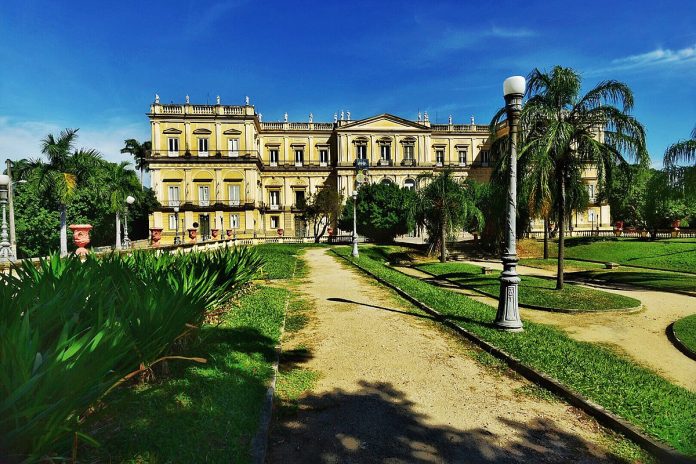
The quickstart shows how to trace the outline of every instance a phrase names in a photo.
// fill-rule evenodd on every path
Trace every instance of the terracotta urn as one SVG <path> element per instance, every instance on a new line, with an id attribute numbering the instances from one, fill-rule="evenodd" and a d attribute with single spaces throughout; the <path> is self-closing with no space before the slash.
<path id="1" fill-rule="evenodd" d="M 150 228 L 152 247 L 159 247 L 159 241 L 161 240 L 163 228 Z"/>
<path id="2" fill-rule="evenodd" d="M 284 229 L 280 228 L 278 229 L 277 230 L 278 236 L 282 237 L 284 232 Z"/>
<path id="3" fill-rule="evenodd" d="M 211 229 L 211 234 L 213 239 L 217 239 L 220 231 L 220 229 Z"/>
<path id="4" fill-rule="evenodd" d="M 334 229 L 332 227 L 328 227 L 327 232 L 329 236 L 333 236 Z"/>
<path id="5" fill-rule="evenodd" d="M 672 222 L 672 228 L 671 235 L 674 239 L 674 237 L 678 237 L 680 233 L 680 229 L 679 228 L 681 224 L 681 220 L 677 219 Z"/>
<path id="6" fill-rule="evenodd" d="M 68 227 L 73 233 L 73 238 L 75 245 L 78 247 L 74 253 L 84 259 L 89 252 L 85 247 L 90 243 L 90 237 L 89 233 L 93 226 L 88 224 L 73 224 Z"/>
<path id="7" fill-rule="evenodd" d="M 189 238 L 190 238 L 192 243 L 195 243 L 197 238 L 197 234 L 198 230 L 195 228 L 190 228 L 186 230 L 188 230 Z"/>
<path id="8" fill-rule="evenodd" d="M 227 229 L 226 231 L 226 235 L 228 239 L 233 237 L 234 229 Z"/>

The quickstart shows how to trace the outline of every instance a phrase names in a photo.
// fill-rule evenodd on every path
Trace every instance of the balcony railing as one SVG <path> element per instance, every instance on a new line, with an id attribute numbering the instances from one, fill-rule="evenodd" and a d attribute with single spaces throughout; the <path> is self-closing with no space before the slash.
<path id="1" fill-rule="evenodd" d="M 401 161 L 401 166 L 417 166 L 417 160 L 413 158 L 406 158 Z"/>
<path id="2" fill-rule="evenodd" d="M 182 209 L 193 207 L 221 207 L 244 208 L 253 208 L 260 204 L 252 200 L 241 200 L 219 199 L 200 200 L 196 199 L 192 200 L 164 200 L 160 202 L 161 206 L 167 208 L 173 208 L 178 206 Z"/>
<path id="3" fill-rule="evenodd" d="M 206 158 L 229 159 L 235 159 L 243 161 L 255 160 L 259 158 L 259 153 L 255 150 L 212 150 L 186 150 L 170 151 L 166 150 L 161 152 L 153 151 L 149 154 L 151 158 L 163 157 L 176 158 Z"/>
<path id="4" fill-rule="evenodd" d="M 181 115 L 185 114 L 202 115 L 241 115 L 245 114 L 245 106 L 213 105 L 202 105 L 180 104 L 157 104 L 153 106 L 154 113 L 169 115 Z"/>

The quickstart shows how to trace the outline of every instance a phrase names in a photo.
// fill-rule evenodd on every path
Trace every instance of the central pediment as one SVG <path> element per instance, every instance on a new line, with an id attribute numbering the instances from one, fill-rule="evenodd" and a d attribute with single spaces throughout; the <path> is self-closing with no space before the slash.
<path id="1" fill-rule="evenodd" d="M 337 129 L 339 131 L 349 130 L 350 131 L 381 131 L 407 130 L 410 131 L 416 130 L 429 131 L 429 128 L 416 122 L 411 121 L 389 114 L 383 114 L 364 119 L 351 122 L 342 126 Z"/>

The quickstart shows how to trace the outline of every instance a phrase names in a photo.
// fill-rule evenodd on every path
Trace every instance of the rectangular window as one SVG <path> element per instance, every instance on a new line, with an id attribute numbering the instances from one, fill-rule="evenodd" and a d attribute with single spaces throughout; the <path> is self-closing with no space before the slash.
<path id="1" fill-rule="evenodd" d="M 380 146 L 380 156 L 382 160 L 390 160 L 391 156 L 390 149 L 390 145 L 385 144 Z"/>
<path id="2" fill-rule="evenodd" d="M 209 190 L 209 186 L 199 186 L 198 188 L 199 200 L 199 205 L 202 206 L 209 206 L 210 204 Z"/>
<path id="3" fill-rule="evenodd" d="M 240 186 L 238 185 L 230 185 L 229 188 L 229 197 L 230 205 L 235 206 L 241 205 L 240 204 Z"/>
<path id="4" fill-rule="evenodd" d="M 179 154 L 179 139 L 177 138 L 168 138 L 168 156 L 178 156 Z"/>
<path id="5" fill-rule="evenodd" d="M 228 153 L 230 157 L 238 157 L 239 155 L 239 139 L 229 139 L 228 142 Z"/>
<path id="6" fill-rule="evenodd" d="M 593 202 L 595 201 L 595 188 L 594 184 L 588 184 L 587 186 L 589 198 L 590 201 Z"/>
<path id="7" fill-rule="evenodd" d="M 169 229 L 172 230 L 176 230 L 177 228 L 177 219 L 176 214 L 170 214 L 169 217 Z"/>
<path id="8" fill-rule="evenodd" d="M 270 164 L 272 166 L 277 166 L 278 162 L 278 150 L 276 149 L 271 149 L 269 150 Z"/>
<path id="9" fill-rule="evenodd" d="M 270 227 L 271 229 L 275 229 L 279 228 L 279 216 L 270 216 Z"/>
<path id="10" fill-rule="evenodd" d="M 198 156 L 205 157 L 209 156 L 208 155 L 208 139 L 206 138 L 199 138 L 198 141 Z"/>
<path id="11" fill-rule="evenodd" d="M 412 160 L 414 159 L 413 150 L 414 149 L 413 145 L 404 145 L 404 159 L 407 160 Z"/>
<path id="12" fill-rule="evenodd" d="M 467 162 L 467 150 L 465 149 L 461 150 L 459 150 L 459 165 L 462 166 L 466 166 Z"/>
<path id="13" fill-rule="evenodd" d="M 298 208 L 303 208 L 306 206 L 305 199 L 305 191 L 303 190 L 295 190 L 295 206 Z"/>
<path id="14" fill-rule="evenodd" d="M 328 150 L 324 149 L 321 149 L 320 152 L 320 165 L 322 166 L 326 166 L 328 163 Z"/>
<path id="15" fill-rule="evenodd" d="M 442 166 L 444 163 L 444 150 L 436 150 L 436 163 L 438 166 Z"/>
<path id="16" fill-rule="evenodd" d="M 273 190 L 269 192 L 270 208 L 273 210 L 278 210 L 280 207 L 280 191 L 276 190 Z"/>
<path id="17" fill-rule="evenodd" d="M 180 204 L 179 191 L 179 187 L 177 186 L 172 186 L 168 187 L 168 194 L 169 206 L 173 206 L 172 207 L 181 205 Z"/>
<path id="18" fill-rule="evenodd" d="M 482 150 L 481 153 L 481 164 L 484 166 L 489 166 L 490 162 L 490 152 L 487 150 Z"/>
<path id="19" fill-rule="evenodd" d="M 230 229 L 238 229 L 239 227 L 239 215 L 237 214 L 230 214 Z"/>
<path id="20" fill-rule="evenodd" d="M 304 150 L 302 149 L 295 149 L 295 165 L 298 166 L 302 166 L 304 158 Z"/>
<path id="21" fill-rule="evenodd" d="M 357 159 L 366 159 L 366 145 L 357 145 L 356 148 L 356 155 Z"/>

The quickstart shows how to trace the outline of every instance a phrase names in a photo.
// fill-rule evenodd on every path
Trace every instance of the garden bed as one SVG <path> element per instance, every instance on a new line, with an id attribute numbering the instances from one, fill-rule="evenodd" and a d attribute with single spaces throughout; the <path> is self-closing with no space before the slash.
<path id="1" fill-rule="evenodd" d="M 569 312 L 616 311 L 639 310 L 642 303 L 636 299 L 599 290 L 566 283 L 561 291 L 555 289 L 556 280 L 532 276 L 521 276 L 522 282 L 518 289 L 520 306 L 549 311 Z M 482 274 L 481 267 L 474 265 L 462 263 L 433 263 L 415 266 L 419 269 L 436 277 L 444 279 L 494 298 L 498 298 L 500 290 L 499 271 L 491 274 Z"/>
<path id="2" fill-rule="evenodd" d="M 673 340 L 680 350 L 692 359 L 696 360 L 696 314 L 681 319 L 673 323 L 668 330 L 671 330 Z"/>

